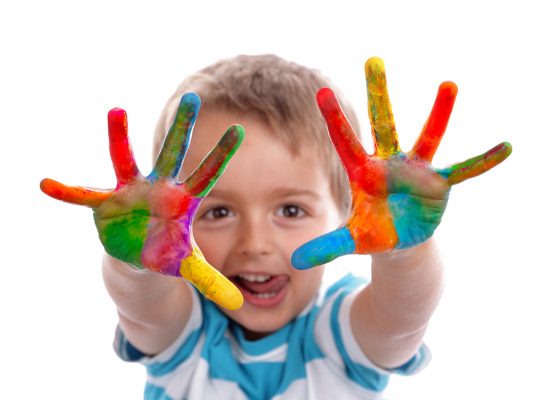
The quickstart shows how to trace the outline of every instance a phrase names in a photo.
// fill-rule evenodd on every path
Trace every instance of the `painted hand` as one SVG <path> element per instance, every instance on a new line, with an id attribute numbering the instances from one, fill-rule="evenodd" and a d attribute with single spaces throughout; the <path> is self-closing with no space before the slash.
<path id="1" fill-rule="evenodd" d="M 208 193 L 224 170 L 229 160 L 237 149 L 244 136 L 244 129 L 237 125 L 229 127 L 218 143 L 190 176 L 182 183 L 177 178 L 191 138 L 191 133 L 200 105 L 200 98 L 191 92 L 182 97 L 175 119 L 168 133 L 152 172 L 146 177 L 141 174 L 136 164 L 128 137 L 127 115 L 123 109 L 112 109 L 108 115 L 110 153 L 117 180 L 117 186 L 114 190 L 104 191 L 80 187 L 69 187 L 50 179 L 44 179 L 41 183 L 42 191 L 52 197 L 69 203 L 91 207 L 94 211 L 94 218 L 100 239 L 107 253 L 139 269 L 146 269 L 167 275 L 185 278 L 208 298 L 229 309 L 241 308 L 243 300 L 241 293 L 228 279 L 207 263 L 192 239 L 191 228 L 192 219 L 201 201 Z"/>
<path id="2" fill-rule="evenodd" d="M 333 92 L 326 88 L 320 90 L 317 96 L 318 104 L 327 124 L 330 137 L 347 173 L 352 193 L 352 209 L 351 216 L 345 226 L 306 243 L 296 250 L 292 257 L 292 264 L 300 270 L 326 263 L 340 256 L 353 253 L 364 254 L 384 252 L 411 247 L 423 242 L 433 235 L 443 216 L 451 186 L 486 172 L 507 158 L 511 152 L 511 144 L 502 143 L 481 155 L 443 169 L 433 169 L 431 162 L 447 126 L 458 88 L 450 81 L 441 84 L 431 113 L 413 149 L 407 153 L 402 152 L 399 145 L 387 90 L 384 64 L 380 58 L 370 58 L 365 65 L 370 119 L 375 151 L 373 155 L 367 154 L 343 113 Z"/>

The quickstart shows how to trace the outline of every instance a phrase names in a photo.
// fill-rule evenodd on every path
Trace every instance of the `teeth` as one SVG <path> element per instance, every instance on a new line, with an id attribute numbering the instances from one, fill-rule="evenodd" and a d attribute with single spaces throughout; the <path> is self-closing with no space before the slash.
<path id="1" fill-rule="evenodd" d="M 245 280 L 252 282 L 256 282 L 261 283 L 268 281 L 271 277 L 270 275 L 252 274 L 239 274 L 238 277 Z"/>
<path id="2" fill-rule="evenodd" d="M 274 292 L 270 292 L 268 293 L 262 293 L 256 294 L 256 297 L 263 299 L 267 299 L 273 297 L 278 293 Z"/>

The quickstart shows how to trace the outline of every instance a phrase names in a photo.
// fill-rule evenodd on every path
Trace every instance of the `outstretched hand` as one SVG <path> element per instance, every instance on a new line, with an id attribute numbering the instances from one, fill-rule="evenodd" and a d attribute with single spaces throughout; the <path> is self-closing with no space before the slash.
<path id="1" fill-rule="evenodd" d="M 481 155 L 443 169 L 433 169 L 431 162 L 447 126 L 457 92 L 457 86 L 450 81 L 441 84 L 431 113 L 413 149 L 406 154 L 400 149 L 387 90 L 384 64 L 380 58 L 370 58 L 365 65 L 370 119 L 375 150 L 373 155 L 367 154 L 343 113 L 333 92 L 327 88 L 321 89 L 317 96 L 318 105 L 326 121 L 330 137 L 348 176 L 352 194 L 352 213 L 345 226 L 306 243 L 296 250 L 292 257 L 292 265 L 300 270 L 326 263 L 340 256 L 348 254 L 370 254 L 411 247 L 423 242 L 433 235 L 443 216 L 451 186 L 486 172 L 507 158 L 511 152 L 511 144 L 502 143 Z"/>
<path id="2" fill-rule="evenodd" d="M 141 174 L 136 164 L 128 137 L 127 115 L 123 109 L 113 109 L 108 113 L 110 152 L 117 180 L 117 188 L 107 191 L 78 187 L 70 187 L 50 179 L 45 179 L 40 183 L 43 192 L 56 199 L 93 208 L 95 223 L 102 243 L 107 253 L 139 269 L 146 269 L 167 275 L 185 278 L 207 297 L 225 308 L 234 309 L 241 307 L 243 301 L 242 294 L 233 284 L 206 261 L 192 239 L 191 223 L 201 201 L 208 193 L 224 170 L 229 160 L 239 146 L 244 136 L 244 129 L 237 125 L 230 127 L 217 144 L 191 175 L 182 183 L 177 178 L 190 141 L 192 129 L 200 107 L 200 98 L 192 93 L 187 93 L 182 98 L 174 121 L 167 135 L 152 172 L 146 177 Z"/>

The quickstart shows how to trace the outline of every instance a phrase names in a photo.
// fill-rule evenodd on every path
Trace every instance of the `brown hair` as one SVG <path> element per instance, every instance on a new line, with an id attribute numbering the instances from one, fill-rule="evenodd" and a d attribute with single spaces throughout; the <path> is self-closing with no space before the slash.
<path id="1" fill-rule="evenodd" d="M 159 152 L 166 133 L 174 117 L 181 96 L 187 92 L 194 92 L 200 96 L 203 109 L 221 109 L 255 114 L 269 124 L 291 153 L 297 154 L 301 146 L 312 145 L 317 147 L 325 170 L 330 181 L 331 189 L 343 216 L 348 214 L 351 202 L 348 180 L 337 154 L 332 145 L 328 136 L 325 123 L 318 109 L 315 98 L 317 92 L 321 87 L 332 87 L 330 80 L 317 71 L 283 59 L 275 55 L 267 54 L 253 56 L 243 55 L 221 60 L 191 75 L 182 82 L 165 106 L 155 129 L 153 149 L 155 158 Z M 351 107 L 334 88 L 343 109 L 354 130 L 359 134 L 359 126 L 355 113 Z"/>

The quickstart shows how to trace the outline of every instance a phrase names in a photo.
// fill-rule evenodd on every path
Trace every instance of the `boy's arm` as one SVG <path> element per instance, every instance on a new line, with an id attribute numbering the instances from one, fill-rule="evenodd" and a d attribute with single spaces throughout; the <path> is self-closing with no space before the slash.
<path id="1" fill-rule="evenodd" d="M 393 368 L 403 365 L 418 351 L 430 318 L 437 305 L 442 291 L 443 269 L 434 241 L 431 239 L 426 242 L 410 249 L 389 253 L 376 254 L 372 255 L 372 282 L 357 295 L 351 307 L 350 315 L 352 331 L 360 347 L 370 360 L 384 368 Z"/>
<path id="2" fill-rule="evenodd" d="M 121 261 L 105 254 L 103 262 L 103 278 L 108 292 L 116 305 L 119 317 L 119 325 L 127 339 L 138 349 L 145 354 L 154 355 L 165 349 L 175 341 L 185 326 L 191 313 L 192 304 L 191 289 L 184 280 L 166 276 L 146 270 L 140 271 Z"/>
<path id="3" fill-rule="evenodd" d="M 92 208 L 99 237 L 107 253 L 104 264 L 105 283 L 118 308 L 121 326 L 132 343 L 145 353 L 155 354 L 173 341 L 188 319 L 191 305 L 191 291 L 182 278 L 186 279 L 208 298 L 229 309 L 240 308 L 243 300 L 240 291 L 226 278 L 206 261 L 192 238 L 191 221 L 202 200 L 214 185 L 243 139 L 244 133 L 242 127 L 234 125 L 227 130 L 218 143 L 183 183 L 177 179 L 191 136 L 191 131 L 200 106 L 200 100 L 196 94 L 188 93 L 182 97 L 176 116 L 150 174 L 143 176 L 137 167 L 129 140 L 126 113 L 120 109 L 110 110 L 108 117 L 110 151 L 117 180 L 116 188 L 108 191 L 67 185 L 45 178 L 41 183 L 41 189 L 50 196 L 63 201 Z"/>
<path id="4" fill-rule="evenodd" d="M 344 254 L 372 254 L 372 284 L 358 294 L 351 308 L 351 328 L 363 352 L 382 367 L 396 367 L 407 361 L 418 348 L 430 317 L 438 301 L 441 291 L 442 268 L 433 243 L 429 240 L 442 219 L 451 186 L 486 172 L 507 158 L 511 152 L 510 144 L 502 143 L 481 155 L 443 169 L 433 169 L 431 162 L 446 128 L 457 92 L 456 86 L 451 82 L 441 84 L 431 113 L 413 149 L 406 153 L 401 150 L 396 131 L 387 90 L 385 71 L 382 60 L 373 57 L 365 65 L 369 109 L 375 153 L 367 154 L 341 109 L 336 98 L 330 89 L 321 89 L 317 96 L 319 107 L 326 121 L 330 137 L 348 175 L 352 196 L 352 213 L 344 226 L 304 244 L 293 253 L 292 262 L 296 268 L 303 269 L 328 262 Z"/>

